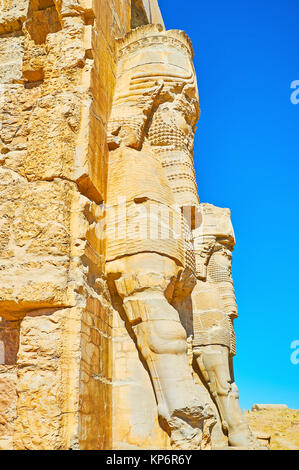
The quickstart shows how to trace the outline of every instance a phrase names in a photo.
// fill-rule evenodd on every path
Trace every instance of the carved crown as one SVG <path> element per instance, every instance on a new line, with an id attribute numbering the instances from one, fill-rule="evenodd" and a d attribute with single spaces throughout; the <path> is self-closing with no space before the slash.
<path id="1" fill-rule="evenodd" d="M 119 59 L 125 54 L 129 54 L 138 49 L 156 44 L 168 44 L 185 50 L 193 61 L 194 53 L 191 41 L 187 34 L 183 31 L 179 30 L 171 30 L 165 31 L 161 24 L 153 24 L 151 25 L 145 25 L 132 30 L 123 37 L 117 39 L 117 54 Z"/>

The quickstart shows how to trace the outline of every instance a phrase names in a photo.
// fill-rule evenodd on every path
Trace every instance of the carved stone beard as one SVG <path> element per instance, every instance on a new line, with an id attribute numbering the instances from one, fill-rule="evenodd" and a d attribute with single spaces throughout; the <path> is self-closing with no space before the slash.
<path id="1" fill-rule="evenodd" d="M 207 282 L 215 283 L 215 287 L 219 290 L 226 314 L 230 316 L 233 319 L 238 317 L 238 311 L 232 277 L 231 267 L 232 257 L 231 250 L 220 245 L 216 248 L 209 261 L 207 272 Z"/>
<path id="2" fill-rule="evenodd" d="M 207 270 L 207 283 L 213 286 L 218 292 L 221 300 L 223 317 L 221 322 L 226 332 L 227 337 L 226 346 L 228 346 L 231 356 L 236 355 L 236 345 L 233 321 L 238 315 L 237 305 L 231 271 L 231 261 L 232 259 L 230 250 L 220 245 L 215 250 L 210 259 Z"/>
<path id="3" fill-rule="evenodd" d="M 155 152 L 159 156 L 176 203 L 181 207 L 186 206 L 197 206 L 199 202 L 193 158 L 194 124 L 197 119 L 196 107 L 193 99 L 188 100 L 186 94 L 184 87 L 179 95 L 171 94 L 173 100 L 159 105 L 152 118 L 147 135 L 147 139 Z"/>

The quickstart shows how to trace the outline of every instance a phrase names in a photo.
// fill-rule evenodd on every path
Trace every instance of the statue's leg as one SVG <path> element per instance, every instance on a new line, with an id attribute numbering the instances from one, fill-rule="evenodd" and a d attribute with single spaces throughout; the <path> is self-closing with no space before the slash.
<path id="1" fill-rule="evenodd" d="M 174 261 L 169 258 L 153 253 L 144 253 L 121 258 L 108 264 L 108 272 L 113 275 L 117 291 L 123 301 L 123 308 L 136 336 L 137 346 L 149 369 L 158 405 L 159 416 L 167 422 L 173 443 L 178 448 L 193 448 L 200 447 L 204 419 L 212 416 L 212 412 L 198 392 L 193 380 L 192 373 L 188 363 L 186 333 L 180 321 L 178 313 L 170 304 L 167 299 L 167 291 L 179 273 L 179 268 Z"/>
<path id="2" fill-rule="evenodd" d="M 202 346 L 194 348 L 194 355 L 199 367 L 203 374 L 208 384 L 211 393 L 218 407 L 222 420 L 223 425 L 226 429 L 228 433 L 229 446 L 251 447 L 256 444 L 252 434 L 240 407 L 238 389 L 234 381 L 233 376 L 231 360 L 229 357 L 229 351 L 228 347 L 220 345 L 210 345 L 208 346 Z"/>

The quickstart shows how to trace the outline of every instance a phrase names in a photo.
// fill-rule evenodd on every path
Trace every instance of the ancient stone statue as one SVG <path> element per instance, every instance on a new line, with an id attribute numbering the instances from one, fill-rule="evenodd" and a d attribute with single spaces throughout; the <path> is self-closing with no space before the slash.
<path id="1" fill-rule="evenodd" d="M 238 400 L 238 391 L 234 378 L 232 357 L 236 354 L 235 338 L 233 321 L 238 315 L 231 271 L 232 253 L 235 242 L 234 233 L 230 218 L 230 211 L 207 204 L 201 204 L 201 212 L 202 218 L 200 227 L 193 232 L 196 263 L 196 269 L 197 283 L 192 292 L 193 326 L 193 354 L 204 380 L 207 385 L 220 413 L 223 428 L 228 434 L 228 445 L 245 447 L 256 444 L 246 421 L 243 416 Z"/>
<path id="2" fill-rule="evenodd" d="M 110 288 L 116 307 L 125 320 L 128 330 L 134 339 L 142 360 L 150 375 L 156 398 L 161 425 L 170 433 L 173 448 L 207 448 L 210 444 L 212 430 L 220 416 L 224 432 L 228 433 L 229 444 L 235 446 L 252 446 L 252 436 L 239 408 L 237 388 L 234 383 L 232 368 L 232 357 L 235 351 L 233 321 L 237 314 L 231 275 L 231 251 L 235 241 L 228 210 L 199 204 L 193 161 L 193 144 L 195 128 L 199 115 L 197 83 L 192 61 L 193 53 L 189 38 L 181 31 L 165 31 L 160 25 L 148 25 L 134 30 L 118 42 L 117 80 L 108 130 L 109 153 L 106 205 L 106 271 Z M 193 354 L 203 380 L 195 382 L 194 373 L 188 359 L 188 343 L 186 338 L 193 334 Z"/>

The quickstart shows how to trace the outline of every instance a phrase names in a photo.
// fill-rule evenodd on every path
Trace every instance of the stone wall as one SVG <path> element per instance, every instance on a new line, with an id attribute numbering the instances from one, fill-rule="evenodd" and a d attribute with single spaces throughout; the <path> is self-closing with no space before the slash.
<path id="1" fill-rule="evenodd" d="M 1 255 L 0 304 L 0 449 L 101 449 L 147 445 L 148 437 L 158 446 L 162 432 L 158 426 L 149 377 L 139 361 L 135 346 L 113 308 L 103 272 L 104 252 L 101 229 L 106 180 L 108 151 L 106 135 L 114 88 L 116 60 L 115 38 L 123 36 L 131 29 L 131 17 L 137 25 L 163 20 L 155 0 L 2 0 L 0 15 L 0 198 L 0 245 Z M 137 409 L 137 421 L 132 437 L 123 424 L 136 399 L 136 391 L 125 392 L 133 374 L 147 389 L 150 412 Z M 148 426 L 141 430 L 143 421 L 148 421 L 153 433 L 158 430 L 158 437 L 148 436 Z M 112 416 L 113 406 L 119 410 Z"/>
<path id="2" fill-rule="evenodd" d="M 1 254 L 0 317 L 0 446 L 4 449 L 99 449 L 112 447 L 111 405 L 112 395 L 111 339 L 112 335 L 112 307 L 103 275 L 103 249 L 100 230 L 101 206 L 105 192 L 105 168 L 108 151 L 106 141 L 106 127 L 111 105 L 115 76 L 115 58 L 114 37 L 123 35 L 130 29 L 131 5 L 129 0 L 4 0 L 0 14 L 0 102 L 1 106 L 0 163 L 1 182 L 0 245 Z"/>

